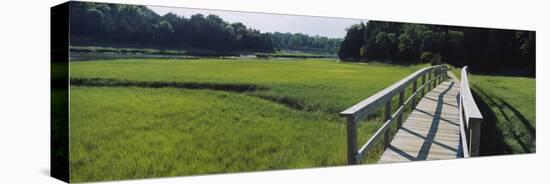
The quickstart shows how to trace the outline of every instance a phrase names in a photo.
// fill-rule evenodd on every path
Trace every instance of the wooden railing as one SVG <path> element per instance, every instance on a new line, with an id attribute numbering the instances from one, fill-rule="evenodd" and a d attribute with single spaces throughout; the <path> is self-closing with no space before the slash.
<path id="1" fill-rule="evenodd" d="M 415 108 L 418 94 L 422 96 L 431 89 L 447 79 L 447 67 L 443 65 L 438 65 L 421 69 L 383 90 L 375 94 L 340 113 L 341 116 L 346 117 L 347 145 L 347 152 L 348 164 L 355 164 L 359 163 L 366 153 L 370 151 L 382 136 L 384 137 L 384 146 L 388 147 L 390 139 L 390 126 L 396 121 L 399 128 L 403 122 L 402 114 L 406 106 L 410 105 Z M 359 149 L 357 149 L 357 127 L 359 122 L 369 115 L 375 113 L 384 104 L 384 118 L 385 122 L 365 144 Z M 398 102 L 399 107 L 392 115 L 392 100 L 395 95 L 399 95 Z M 405 95 L 405 91 L 412 83 L 412 93 L 408 99 L 404 101 Z M 421 77 L 421 86 L 417 88 L 417 81 Z"/>
<path id="2" fill-rule="evenodd" d="M 475 102 L 470 89 L 468 79 L 467 66 L 464 66 L 461 71 L 461 77 L 460 86 L 461 88 L 459 101 L 460 123 L 461 140 L 463 151 L 463 157 L 479 156 L 480 131 L 483 118 Z"/>

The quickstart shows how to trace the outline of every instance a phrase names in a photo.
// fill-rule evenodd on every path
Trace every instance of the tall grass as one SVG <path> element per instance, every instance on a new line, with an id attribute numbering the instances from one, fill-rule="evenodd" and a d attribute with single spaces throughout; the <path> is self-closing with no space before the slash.
<path id="1" fill-rule="evenodd" d="M 346 161 L 346 141 L 344 120 L 338 116 L 339 112 L 401 79 L 416 70 L 418 66 L 395 66 L 380 64 L 356 64 L 309 60 L 162 60 L 143 59 L 137 60 L 78 62 L 71 63 L 71 81 L 93 82 L 96 85 L 85 84 L 71 85 L 71 98 L 70 155 L 71 181 L 94 181 L 101 180 L 202 174 L 343 165 Z M 379 118 L 365 120 L 359 128 L 359 140 L 365 142 L 383 123 Z M 254 90 L 235 91 L 225 90 L 223 86 L 243 86 L 256 86 Z M 381 147 L 367 156 L 365 163 L 377 162 Z M 209 84 L 194 88 L 174 84 L 191 84 Z M 158 84 L 164 84 L 154 88 L 150 87 Z"/>
<path id="2" fill-rule="evenodd" d="M 341 63 L 319 60 L 230 60 L 211 59 L 191 60 L 158 60 L 137 59 L 132 60 L 85 62 L 71 62 L 71 78 L 98 78 L 133 81 L 156 82 L 186 82 L 220 84 L 252 84 L 270 89 L 253 92 L 255 96 L 277 99 L 286 98 L 302 103 L 305 108 L 315 111 L 322 111 L 332 113 L 337 113 L 403 78 L 417 69 L 403 66 L 393 66 L 382 64 L 361 64 Z"/>

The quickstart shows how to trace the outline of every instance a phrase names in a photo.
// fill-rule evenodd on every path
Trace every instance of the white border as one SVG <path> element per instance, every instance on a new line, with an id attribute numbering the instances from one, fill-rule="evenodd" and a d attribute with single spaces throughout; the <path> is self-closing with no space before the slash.
<path id="1" fill-rule="evenodd" d="M 416 183 L 539 183 L 547 180 L 546 172 L 550 169 L 545 163 L 549 163 L 547 143 L 549 139 L 546 123 L 550 120 L 548 113 L 544 113 L 543 104 L 549 104 L 548 98 L 541 94 L 550 94 L 548 90 L 548 63 L 550 59 L 547 54 L 549 39 L 548 5 L 543 1 L 527 0 L 504 1 L 489 0 L 484 1 L 468 0 L 452 1 L 430 0 L 378 0 L 374 1 L 358 0 L 230 0 L 190 0 L 186 1 L 166 0 L 98 0 L 102 2 L 109 2 L 184 7 L 307 15 L 440 24 L 485 27 L 537 30 L 537 123 L 537 154 L 491 157 L 467 159 L 377 165 L 259 172 L 141 180 L 130 180 L 122 183 L 310 183 L 334 183 L 357 182 L 378 183 L 382 182 L 399 183 L 411 182 Z M 43 0 L 34 2 L 22 1 L 4 2 L 0 10 L 2 56 L 0 66 L 0 183 L 61 183 L 49 177 L 49 19 L 49 7 L 64 2 L 59 0 Z"/>

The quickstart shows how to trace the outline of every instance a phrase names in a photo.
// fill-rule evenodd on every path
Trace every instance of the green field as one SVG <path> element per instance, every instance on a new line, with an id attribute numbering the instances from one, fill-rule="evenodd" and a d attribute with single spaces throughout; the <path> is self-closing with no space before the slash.
<path id="1" fill-rule="evenodd" d="M 424 66 L 394 66 L 382 64 L 358 64 L 340 63 L 324 60 L 166 60 L 141 59 L 108 61 L 72 62 L 70 70 L 71 80 L 80 84 L 71 86 L 70 166 L 71 172 L 71 181 L 87 181 L 232 172 L 342 165 L 346 163 L 345 121 L 338 116 L 339 112 L 401 79 Z M 364 143 L 381 124 L 374 118 L 360 126 L 359 141 Z M 378 160 L 376 151 L 367 158 L 366 163 Z"/>
<path id="2" fill-rule="evenodd" d="M 190 90 L 169 88 L 163 89 L 75 87 L 74 87 L 71 92 L 71 107 L 76 110 L 71 117 L 71 169 L 74 181 L 86 181 L 98 179 L 114 179 L 138 177 L 172 176 L 224 172 L 229 172 L 308 167 L 341 164 L 345 154 L 343 125 L 327 115 L 320 113 L 308 113 L 287 108 L 279 104 L 241 94 L 235 94 L 206 90 Z"/>
<path id="3" fill-rule="evenodd" d="M 401 79 L 422 66 L 416 66 L 408 67 L 379 64 L 357 64 L 339 63 L 321 60 L 217 60 L 211 59 L 189 60 L 161 60 L 144 59 L 140 60 L 101 61 L 91 62 L 72 62 L 71 67 L 71 79 L 81 78 L 88 79 L 98 78 L 122 81 L 171 82 L 182 83 L 219 84 L 231 84 L 237 86 L 256 86 L 267 89 L 250 92 L 254 96 L 285 102 L 289 105 L 308 111 L 321 111 L 331 113 L 337 113 L 350 106 Z"/>
<path id="4" fill-rule="evenodd" d="M 482 125 L 481 154 L 488 155 L 496 155 L 522 153 L 534 153 L 536 150 L 536 103 L 535 87 L 536 85 L 535 78 L 484 75 L 478 74 L 471 74 L 469 79 L 472 89 L 475 93 L 476 101 L 484 117 L 484 122 Z M 452 72 L 459 78 L 460 70 L 456 69 Z"/>

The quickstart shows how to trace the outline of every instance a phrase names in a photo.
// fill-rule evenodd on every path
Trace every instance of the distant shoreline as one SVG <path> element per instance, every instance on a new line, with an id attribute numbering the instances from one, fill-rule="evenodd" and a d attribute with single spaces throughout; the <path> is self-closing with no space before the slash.
<path id="1" fill-rule="evenodd" d="M 69 50 L 70 50 L 72 60 L 94 60 L 99 58 L 106 59 L 131 58 L 164 58 L 187 59 L 214 58 L 239 58 L 243 57 L 250 58 L 297 58 L 308 59 L 337 58 L 337 56 L 333 54 L 322 54 L 306 52 L 302 51 L 284 52 L 270 53 L 248 52 L 224 51 L 198 50 L 185 50 L 165 49 L 143 48 L 101 47 L 102 46 L 71 46 Z"/>

